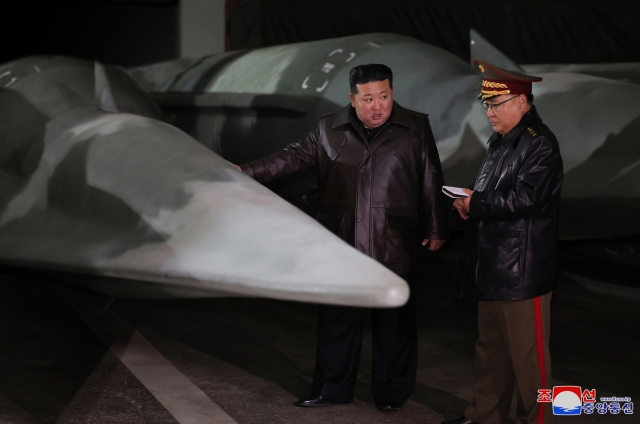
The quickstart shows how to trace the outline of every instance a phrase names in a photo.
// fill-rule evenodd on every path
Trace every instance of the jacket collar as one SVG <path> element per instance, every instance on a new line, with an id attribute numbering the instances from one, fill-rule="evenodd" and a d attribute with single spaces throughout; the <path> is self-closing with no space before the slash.
<path id="1" fill-rule="evenodd" d="M 404 108 L 394 101 L 391 115 L 387 121 L 382 126 L 397 124 L 413 130 L 413 121 L 411 117 Z M 345 125 L 351 124 L 354 128 L 358 129 L 359 125 L 356 118 L 355 109 L 349 104 L 338 111 L 332 124 L 332 129 Z"/>
<path id="2" fill-rule="evenodd" d="M 532 105 L 532 108 L 522 117 L 520 121 L 511 131 L 504 135 L 504 136 L 496 132 L 494 132 L 487 142 L 490 143 L 493 141 L 499 140 L 501 144 L 505 147 L 509 147 L 514 144 L 515 141 L 519 139 L 520 134 L 527 128 L 539 122 L 540 118 L 537 112 L 535 105 Z"/>

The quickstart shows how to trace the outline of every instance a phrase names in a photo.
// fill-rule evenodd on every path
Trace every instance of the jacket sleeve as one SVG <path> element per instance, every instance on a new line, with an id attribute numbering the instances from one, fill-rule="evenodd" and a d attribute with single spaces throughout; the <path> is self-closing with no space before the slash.
<path id="1" fill-rule="evenodd" d="M 289 145 L 283 149 L 269 156 L 240 165 L 243 172 L 254 179 L 259 182 L 266 182 L 297 172 L 303 171 L 317 164 L 317 160 L 319 133 L 319 125 L 314 131 L 310 132 L 304 140 Z"/>
<path id="2" fill-rule="evenodd" d="M 562 178 L 562 163 L 558 146 L 548 138 L 544 136 L 540 136 L 532 141 L 521 167 L 517 172 L 516 183 L 507 191 L 490 190 L 482 192 L 474 192 L 470 201 L 470 217 L 482 221 L 527 218 L 540 212 L 552 197 L 558 184 L 558 178 Z"/>
<path id="3" fill-rule="evenodd" d="M 423 238 L 428 239 L 443 240 L 448 238 L 450 226 L 448 211 L 450 204 L 447 197 L 443 194 L 442 189 L 444 181 L 441 165 L 437 148 L 433 134 L 428 120 L 427 119 L 423 135 L 422 167 L 423 165 L 422 180 L 421 207 L 425 222 Z"/>

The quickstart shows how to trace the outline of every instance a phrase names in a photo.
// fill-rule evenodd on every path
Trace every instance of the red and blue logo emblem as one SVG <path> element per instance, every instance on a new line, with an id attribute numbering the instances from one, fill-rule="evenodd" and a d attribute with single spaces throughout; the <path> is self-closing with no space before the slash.
<path id="1" fill-rule="evenodd" d="M 576 415 L 585 414 L 590 415 L 596 412 L 601 415 L 609 413 L 616 415 L 622 413 L 628 415 L 633 414 L 634 406 L 631 397 L 619 397 L 615 396 L 601 397 L 599 403 L 596 399 L 596 390 L 594 389 L 583 391 L 580 386 L 554 386 L 553 389 L 539 389 L 537 401 L 543 403 L 552 403 L 552 410 L 554 415 Z"/>
<path id="2" fill-rule="evenodd" d="M 554 386 L 552 396 L 553 415 L 580 415 L 582 411 L 582 394 L 581 387 L 577 386 Z"/>

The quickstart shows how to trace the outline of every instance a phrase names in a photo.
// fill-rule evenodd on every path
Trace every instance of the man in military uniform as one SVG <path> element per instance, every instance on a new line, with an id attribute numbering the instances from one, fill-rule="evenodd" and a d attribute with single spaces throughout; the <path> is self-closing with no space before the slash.
<path id="1" fill-rule="evenodd" d="M 304 139 L 268 157 L 242 165 L 241 170 L 258 181 L 263 182 L 316 166 L 318 172 L 319 188 L 319 210 L 317 220 L 356 249 L 378 261 L 405 279 L 409 276 L 412 257 L 420 243 L 435 251 L 442 246 L 448 230 L 447 207 L 441 191 L 443 180 L 438 153 L 427 115 L 408 110 L 393 101 L 393 74 L 387 66 L 378 64 L 356 66 L 350 73 L 350 104 L 336 112 L 320 118 L 316 128 Z M 363 308 L 323 305 L 319 309 L 316 364 L 310 396 L 297 402 L 297 406 L 314 407 L 351 402 L 354 397 L 365 312 Z M 404 307 L 372 310 L 373 361 L 372 394 L 379 409 L 389 411 L 400 409 L 414 389 L 417 366 L 417 336 L 415 311 L 411 299 Z"/>
<path id="2" fill-rule="evenodd" d="M 560 191 L 563 178 L 563 165 L 556 137 L 542 121 L 533 105 L 532 84 L 541 78 L 508 71 L 480 60 L 473 60 L 483 74 L 480 98 L 494 131 L 489 140 L 489 148 L 472 190 L 464 189 L 468 196 L 454 201 L 459 217 L 466 221 L 463 248 L 456 273 L 453 292 L 458 296 L 479 299 L 478 318 L 479 335 L 476 346 L 473 392 L 473 399 L 462 417 L 446 424 L 507 423 L 514 388 L 518 390 L 517 423 L 542 423 L 550 414 L 550 405 L 538 402 L 538 389 L 548 389 L 551 383 L 551 366 L 548 346 L 549 334 L 549 306 L 555 282 L 556 240 Z"/>

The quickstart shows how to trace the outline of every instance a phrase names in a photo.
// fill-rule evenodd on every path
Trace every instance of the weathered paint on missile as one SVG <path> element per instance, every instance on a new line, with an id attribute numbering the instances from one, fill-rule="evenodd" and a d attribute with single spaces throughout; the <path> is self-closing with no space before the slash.
<path id="1" fill-rule="evenodd" d="M 409 295 L 407 283 L 378 263 L 356 251 L 305 214 L 238 171 L 227 162 L 177 128 L 152 118 L 159 116 L 152 102 L 147 103 L 146 94 L 109 75 L 120 71 L 66 58 L 31 58 L 1 66 L 0 75 L 7 72 L 17 79 L 0 93 L 0 107 L 13 111 L 12 121 L 0 129 L 0 134 L 7 142 L 0 146 L 2 202 L 0 208 L 0 262 L 74 273 L 72 282 L 116 296 L 152 297 L 193 297 L 229 295 L 258 296 L 300 301 L 376 307 L 402 306 Z"/>

